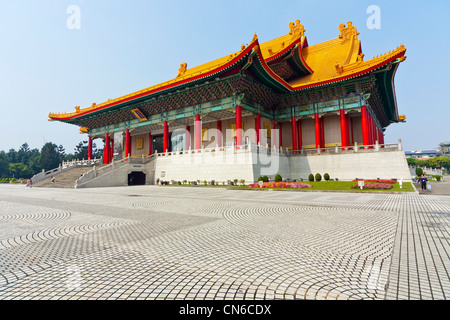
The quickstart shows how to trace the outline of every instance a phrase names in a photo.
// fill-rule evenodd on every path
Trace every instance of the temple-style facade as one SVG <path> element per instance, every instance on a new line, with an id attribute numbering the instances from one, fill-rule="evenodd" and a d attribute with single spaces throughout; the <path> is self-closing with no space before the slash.
<path id="1" fill-rule="evenodd" d="M 81 131 L 89 135 L 90 158 L 92 139 L 102 138 L 105 142 L 103 162 L 110 163 L 113 158 L 140 157 L 160 153 L 179 151 L 191 151 L 232 146 L 236 149 L 251 145 L 287 150 L 293 154 L 303 154 L 309 150 L 320 152 L 331 147 L 343 150 L 356 146 L 365 149 L 374 148 L 375 144 L 384 146 L 384 129 L 391 124 L 404 121 L 406 117 L 398 114 L 394 83 L 394 77 L 400 63 L 406 59 L 404 45 L 369 60 L 364 56 L 356 27 L 350 22 L 336 27 L 336 38 L 319 44 L 309 45 L 303 25 L 298 21 L 289 23 L 288 34 L 260 44 L 256 33 L 248 45 L 243 45 L 237 52 L 196 67 L 189 68 L 186 62 L 180 64 L 176 78 L 133 93 L 84 108 L 76 107 L 73 113 L 49 113 L 49 119 L 77 125 Z"/>

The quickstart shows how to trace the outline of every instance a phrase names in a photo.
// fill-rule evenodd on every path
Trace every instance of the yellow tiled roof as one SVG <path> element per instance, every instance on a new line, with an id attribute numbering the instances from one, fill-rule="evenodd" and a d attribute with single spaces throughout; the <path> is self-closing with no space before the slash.
<path id="1" fill-rule="evenodd" d="M 342 24 L 338 27 L 341 32 L 338 38 L 300 49 L 307 66 L 311 67 L 312 73 L 307 75 L 303 75 L 288 82 L 293 90 L 306 86 L 311 86 L 335 79 L 349 76 L 365 70 L 392 57 L 406 50 L 402 45 L 392 52 L 364 62 L 361 51 L 360 40 L 356 39 L 358 34 L 355 27 L 349 22 L 347 28 Z M 242 45 L 239 51 L 204 64 L 188 69 L 186 63 L 181 64 L 176 77 L 170 80 L 99 104 L 94 103 L 90 106 L 82 109 L 77 106 L 75 112 L 63 113 L 50 113 L 49 118 L 56 120 L 70 118 L 82 113 L 90 112 L 133 97 L 163 88 L 198 76 L 205 75 L 209 72 L 225 65 L 232 60 L 258 40 L 256 34 L 248 46 Z M 290 32 L 284 36 L 259 44 L 261 54 L 266 61 L 276 56 L 297 42 L 303 44 L 306 40 L 303 27 L 297 19 L 295 25 L 292 21 L 289 25 Z"/>
<path id="2" fill-rule="evenodd" d="M 394 50 L 369 60 L 364 61 L 364 54 L 362 54 L 360 40 L 356 39 L 358 34 L 355 28 L 350 24 L 350 28 L 354 28 L 353 33 L 349 34 L 342 33 L 338 38 L 311 46 L 302 49 L 302 54 L 306 63 L 313 71 L 313 73 L 293 79 L 288 83 L 295 89 L 304 86 L 310 86 L 341 78 L 346 78 L 352 76 L 369 69 L 388 60 L 397 55 L 403 55 L 406 50 L 403 44 Z M 346 28 L 341 25 L 340 28 Z"/>

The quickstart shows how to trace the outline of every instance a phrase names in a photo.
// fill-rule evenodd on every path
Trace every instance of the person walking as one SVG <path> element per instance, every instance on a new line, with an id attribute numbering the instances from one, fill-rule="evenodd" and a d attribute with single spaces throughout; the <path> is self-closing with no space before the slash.
<path id="1" fill-rule="evenodd" d="M 421 176 L 418 180 L 418 181 L 421 185 L 421 189 L 424 191 L 428 190 L 427 189 L 427 185 L 428 179 L 423 175 L 425 174 L 421 174 Z"/>

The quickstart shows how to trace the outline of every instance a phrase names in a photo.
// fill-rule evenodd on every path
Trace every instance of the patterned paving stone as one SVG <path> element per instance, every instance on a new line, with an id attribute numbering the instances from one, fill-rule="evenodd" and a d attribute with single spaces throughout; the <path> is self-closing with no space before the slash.
<path id="1" fill-rule="evenodd" d="M 0 299 L 114 299 L 252 299 L 318 299 L 322 300 L 387 299 L 446 299 L 450 296 L 449 257 L 449 241 L 450 197 L 390 194 L 361 194 L 264 191 L 239 191 L 211 188 L 158 187 L 152 186 L 65 190 L 0 185 Z"/>

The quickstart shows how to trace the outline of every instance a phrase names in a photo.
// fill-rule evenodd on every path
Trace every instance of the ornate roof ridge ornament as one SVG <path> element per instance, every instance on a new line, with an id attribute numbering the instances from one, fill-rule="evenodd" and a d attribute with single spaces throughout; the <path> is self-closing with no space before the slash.
<path id="1" fill-rule="evenodd" d="M 349 21 L 348 23 L 347 21 L 347 26 L 346 28 L 344 23 L 341 23 L 339 26 L 340 36 L 339 34 L 339 39 L 342 39 L 342 43 L 344 43 L 351 40 L 357 40 L 357 37 L 360 33 L 357 31 L 356 26 L 353 26 L 351 21 Z"/>
<path id="2" fill-rule="evenodd" d="M 290 28 L 289 35 L 291 35 L 291 36 L 296 38 L 299 37 L 303 37 L 306 30 L 302 24 L 301 25 L 300 20 L 296 20 L 295 24 L 291 21 L 289 24 L 289 30 Z"/>
<path id="3" fill-rule="evenodd" d="M 187 68 L 187 64 L 186 62 L 182 62 L 184 63 L 180 64 L 180 68 L 178 70 L 178 74 L 176 78 L 183 76 L 186 72 Z"/>

